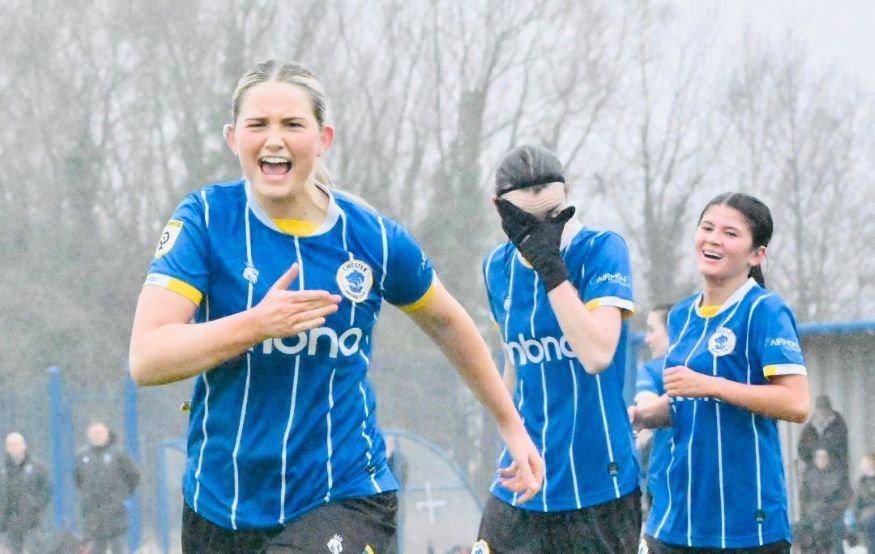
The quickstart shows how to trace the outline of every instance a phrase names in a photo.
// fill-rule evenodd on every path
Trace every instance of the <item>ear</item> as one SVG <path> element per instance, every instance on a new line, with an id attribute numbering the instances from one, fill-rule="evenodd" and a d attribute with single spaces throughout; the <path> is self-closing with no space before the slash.
<path id="1" fill-rule="evenodd" d="M 321 156 L 323 154 L 329 149 L 333 142 L 335 135 L 335 131 L 332 125 L 324 125 L 321 131 L 320 136 L 320 149 L 318 154 Z"/>
<path id="2" fill-rule="evenodd" d="M 237 149 L 236 140 L 234 134 L 234 126 L 231 124 L 225 124 L 223 127 L 223 134 L 227 145 L 232 152 L 237 156 Z"/>
<path id="3" fill-rule="evenodd" d="M 760 265 L 764 262 L 767 256 L 767 250 L 765 246 L 760 246 L 755 248 L 749 260 L 749 265 L 753 267 L 753 266 Z"/>

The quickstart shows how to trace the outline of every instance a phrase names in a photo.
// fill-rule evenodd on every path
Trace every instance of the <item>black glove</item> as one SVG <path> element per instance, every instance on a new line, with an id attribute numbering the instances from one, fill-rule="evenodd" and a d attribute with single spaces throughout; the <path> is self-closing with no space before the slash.
<path id="1" fill-rule="evenodd" d="M 569 278 L 568 272 L 560 251 L 560 244 L 563 228 L 575 211 L 574 206 L 569 206 L 556 215 L 548 217 L 543 221 L 506 200 L 498 197 L 496 204 L 500 216 L 504 232 L 517 248 L 522 256 L 532 265 L 543 281 L 548 292 Z"/>

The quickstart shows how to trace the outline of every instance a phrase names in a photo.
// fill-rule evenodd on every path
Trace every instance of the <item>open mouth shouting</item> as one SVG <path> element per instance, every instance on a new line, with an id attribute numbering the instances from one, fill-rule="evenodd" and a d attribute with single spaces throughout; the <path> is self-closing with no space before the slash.
<path id="1" fill-rule="evenodd" d="M 292 163 L 290 159 L 280 156 L 264 156 L 259 159 L 259 166 L 263 174 L 270 177 L 283 177 L 289 173 L 292 167 Z"/>

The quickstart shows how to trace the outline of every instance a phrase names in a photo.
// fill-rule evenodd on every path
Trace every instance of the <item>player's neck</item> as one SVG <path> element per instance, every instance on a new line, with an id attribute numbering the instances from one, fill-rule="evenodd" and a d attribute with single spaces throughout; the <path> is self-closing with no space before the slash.
<path id="1" fill-rule="evenodd" d="M 720 279 L 706 278 L 704 284 L 702 302 L 702 306 L 721 306 L 740 288 L 747 282 L 748 278 L 745 274 L 740 276 L 727 279 Z"/>
<path id="2" fill-rule="evenodd" d="M 284 198 L 278 199 L 259 199 L 262 208 L 271 219 L 292 220 L 321 224 L 325 219 L 329 204 L 329 197 L 323 190 L 314 184 L 310 184 Z"/>

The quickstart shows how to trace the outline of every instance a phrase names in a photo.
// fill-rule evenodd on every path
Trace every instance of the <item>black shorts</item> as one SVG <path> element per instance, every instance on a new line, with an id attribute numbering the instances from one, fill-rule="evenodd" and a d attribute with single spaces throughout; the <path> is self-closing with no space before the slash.
<path id="1" fill-rule="evenodd" d="M 267 529 L 253 530 L 231 530 L 215 525 L 192 510 L 187 504 L 183 502 L 182 531 L 182 552 L 186 554 L 216 553 L 257 554 L 267 553 L 306 554 L 317 552 L 351 552 L 355 553 L 384 552 L 395 539 L 397 529 L 395 517 L 398 507 L 396 493 L 392 491 L 373 496 L 348 499 L 322 505 L 285 525 Z"/>
<path id="2" fill-rule="evenodd" d="M 545 513 L 526 510 L 509 505 L 493 496 L 488 499 L 478 532 L 481 551 L 493 554 L 531 554 L 560 552 L 570 554 L 628 554 L 638 551 L 642 521 L 641 516 L 640 490 L 628 495 L 599 505 L 577 510 Z"/>
<path id="3" fill-rule="evenodd" d="M 639 551 L 643 554 L 756 554 L 790 554 L 791 550 L 791 544 L 785 541 L 781 541 L 764 545 L 759 547 L 731 549 L 689 547 L 667 544 L 652 537 L 645 535 L 644 540 L 648 548 L 643 548 Z"/>

